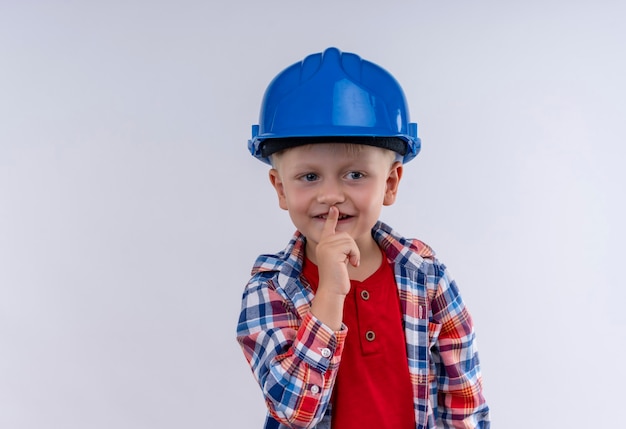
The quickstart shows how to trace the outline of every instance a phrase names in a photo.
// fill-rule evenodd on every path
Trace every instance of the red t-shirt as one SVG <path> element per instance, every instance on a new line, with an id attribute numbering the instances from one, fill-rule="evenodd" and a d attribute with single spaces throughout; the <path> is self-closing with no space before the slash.
<path id="1" fill-rule="evenodd" d="M 334 389 L 331 400 L 333 405 L 332 427 L 340 429 L 365 428 L 386 429 L 415 429 L 415 421 L 412 386 L 408 369 L 406 345 L 402 323 L 402 315 L 398 293 L 392 268 L 383 252 L 383 262 L 376 272 L 362 282 L 351 280 L 351 288 L 344 304 L 343 322 L 348 327 L 348 331 Z M 319 279 L 317 266 L 306 258 L 303 269 L 303 274 L 316 292 Z"/>

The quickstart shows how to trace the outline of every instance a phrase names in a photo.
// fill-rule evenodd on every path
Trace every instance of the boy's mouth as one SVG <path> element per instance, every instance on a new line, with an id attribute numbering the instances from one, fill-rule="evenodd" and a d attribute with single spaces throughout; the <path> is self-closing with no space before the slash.
<path id="1" fill-rule="evenodd" d="M 352 216 L 344 214 L 340 214 L 338 218 L 338 221 L 344 220 L 352 217 Z M 324 220 L 326 220 L 328 216 L 327 214 L 323 214 L 323 215 L 314 216 L 317 218 Z"/>

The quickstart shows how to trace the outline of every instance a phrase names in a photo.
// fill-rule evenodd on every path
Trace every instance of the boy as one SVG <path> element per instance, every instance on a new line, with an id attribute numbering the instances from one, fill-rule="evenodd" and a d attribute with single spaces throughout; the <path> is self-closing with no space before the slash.
<path id="1" fill-rule="evenodd" d="M 277 193 L 280 208 L 287 210 L 297 230 L 286 249 L 275 255 L 261 255 L 256 262 L 244 293 L 237 338 L 264 394 L 269 413 L 264 428 L 479 428 L 489 428 L 489 411 L 483 396 L 473 325 L 452 278 L 427 245 L 417 240 L 406 239 L 378 220 L 383 205 L 394 204 L 405 163 L 416 157 L 420 147 L 416 123 L 410 123 L 403 91 L 393 77 L 382 68 L 355 55 L 329 48 L 324 53 L 311 55 L 281 72 L 268 87 L 263 101 L 259 126 L 254 126 L 249 148 L 254 156 L 272 166 L 268 176 Z"/>

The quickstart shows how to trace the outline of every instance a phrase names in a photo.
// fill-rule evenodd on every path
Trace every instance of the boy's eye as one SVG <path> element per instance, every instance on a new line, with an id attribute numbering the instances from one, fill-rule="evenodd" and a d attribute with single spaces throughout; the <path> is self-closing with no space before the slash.
<path id="1" fill-rule="evenodd" d="M 351 180 L 355 180 L 360 179 L 364 177 L 364 174 L 360 172 L 356 171 L 355 171 L 347 174 L 347 178 Z"/>
<path id="2" fill-rule="evenodd" d="M 310 182 L 314 181 L 318 179 L 318 175 L 314 173 L 308 173 L 302 176 L 302 180 L 309 182 Z"/>

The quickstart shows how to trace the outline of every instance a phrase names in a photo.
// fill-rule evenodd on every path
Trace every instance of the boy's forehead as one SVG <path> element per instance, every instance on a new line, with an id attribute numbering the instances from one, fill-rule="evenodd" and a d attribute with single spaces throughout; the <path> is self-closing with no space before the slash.
<path id="1" fill-rule="evenodd" d="M 347 143 L 343 142 L 339 143 L 325 143 L 307 144 L 286 149 L 280 152 L 276 158 L 290 163 L 311 163 L 319 159 L 332 160 L 337 159 L 355 161 L 376 159 L 379 154 L 385 155 L 378 158 L 382 160 L 395 159 L 395 152 L 378 147 L 361 144 Z"/>
<path id="2" fill-rule="evenodd" d="M 293 147 L 285 150 L 284 153 L 293 159 L 304 158 L 308 158 L 320 156 L 327 156 L 352 158 L 356 158 L 367 154 L 374 147 L 364 147 L 364 145 L 345 143 L 316 143 L 314 144 L 309 144 Z"/>
<path id="3" fill-rule="evenodd" d="M 341 142 L 322 142 L 318 143 L 314 143 L 295 146 L 284 150 L 285 153 L 290 151 L 298 153 L 317 152 L 326 152 L 338 154 L 357 155 L 364 153 L 381 151 L 390 152 L 388 150 L 373 146 L 359 143 Z"/>

